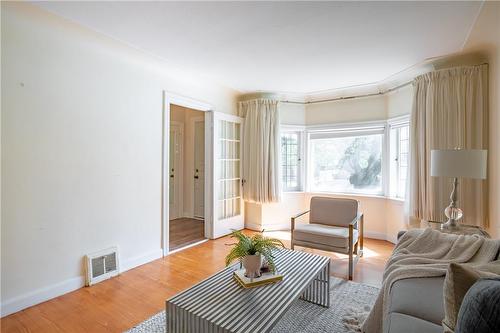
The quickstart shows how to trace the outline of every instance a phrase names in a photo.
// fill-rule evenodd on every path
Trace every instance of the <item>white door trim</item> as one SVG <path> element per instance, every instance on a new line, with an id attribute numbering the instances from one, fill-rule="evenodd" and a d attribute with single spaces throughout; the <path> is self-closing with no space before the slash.
<path id="1" fill-rule="evenodd" d="M 184 123 L 177 121 L 171 121 L 169 130 L 173 130 L 171 129 L 175 127 L 179 134 L 179 144 L 178 142 L 179 148 L 178 158 L 174 159 L 174 171 L 175 175 L 174 182 L 174 193 L 178 200 L 176 204 L 175 212 L 169 212 L 169 220 L 175 219 L 183 217 L 184 197 L 183 188 L 184 172 Z M 169 178 L 170 176 L 170 170 L 169 172 Z"/>
<path id="2" fill-rule="evenodd" d="M 214 107 L 208 103 L 187 97 L 165 91 L 162 91 L 162 138 L 161 153 L 162 157 L 161 178 L 161 216 L 161 246 L 163 250 L 163 256 L 169 255 L 169 172 L 169 157 L 170 105 L 173 104 L 201 111 L 206 112 L 205 117 L 207 120 L 208 111 L 214 111 Z M 205 217 L 205 236 L 207 236 L 207 224 L 213 223 L 207 213 L 207 209 L 208 203 L 212 202 L 211 191 L 206 191 L 212 187 L 212 183 L 208 183 L 209 177 L 205 177 L 205 208 L 206 212 Z M 206 123 L 205 138 L 205 158 L 206 172 L 211 163 L 212 155 L 208 155 L 207 152 L 211 152 L 211 148 L 212 140 L 208 140 L 211 136 L 211 129 Z"/>
<path id="3" fill-rule="evenodd" d="M 193 143 L 195 142 L 196 128 L 196 126 L 195 126 L 197 122 L 203 122 L 205 121 L 205 117 L 201 116 L 199 117 L 195 117 L 191 118 L 191 123 L 190 125 L 193 130 L 192 132 L 193 136 L 191 139 Z M 191 201 L 193 204 L 193 208 L 191 213 L 191 217 L 195 219 L 199 219 L 199 218 L 195 216 L 195 190 L 194 188 L 195 186 L 193 181 L 193 190 L 191 193 Z M 191 166 L 191 173 L 194 178 L 195 170 L 195 163 L 196 147 L 193 147 L 193 163 Z M 205 175 L 206 170 L 204 170 L 204 178 L 206 178 L 206 173 Z M 204 162 L 205 166 L 207 165 L 206 161 Z M 204 195 L 205 197 L 205 192 Z"/>

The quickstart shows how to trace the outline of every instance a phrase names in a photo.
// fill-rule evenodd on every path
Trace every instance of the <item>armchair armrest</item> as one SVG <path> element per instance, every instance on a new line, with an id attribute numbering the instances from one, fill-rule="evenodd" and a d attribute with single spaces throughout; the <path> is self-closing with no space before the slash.
<path id="1" fill-rule="evenodd" d="M 358 213 L 356 217 L 349 223 L 349 226 L 353 225 L 352 226 L 357 229 L 359 228 L 358 222 L 362 221 L 361 222 L 360 224 L 364 223 L 363 222 L 363 213 Z"/>
<path id="2" fill-rule="evenodd" d="M 363 213 L 358 213 L 358 214 L 349 224 L 349 239 L 353 240 L 353 229 L 358 229 L 359 231 L 360 247 L 363 248 L 363 240 L 364 234 L 363 236 L 364 230 L 364 217 Z"/>
<path id="3" fill-rule="evenodd" d="M 304 215 L 309 213 L 311 211 L 309 210 L 302 212 L 296 215 L 291 218 L 291 229 L 292 233 L 295 227 L 295 220 L 300 217 Z"/>

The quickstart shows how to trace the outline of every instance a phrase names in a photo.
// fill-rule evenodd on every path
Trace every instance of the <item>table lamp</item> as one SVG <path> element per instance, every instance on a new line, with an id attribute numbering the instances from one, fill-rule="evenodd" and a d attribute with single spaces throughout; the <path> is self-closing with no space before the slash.
<path id="1" fill-rule="evenodd" d="M 458 178 L 486 179 L 487 157 L 487 150 L 469 149 L 453 149 L 451 150 L 431 150 L 431 176 L 438 177 L 448 177 L 453 178 L 453 188 L 450 197 L 450 205 L 445 208 L 445 214 L 448 219 L 442 226 L 443 229 L 455 229 L 459 227 L 457 223 L 463 215 L 462 210 L 457 205 Z"/>

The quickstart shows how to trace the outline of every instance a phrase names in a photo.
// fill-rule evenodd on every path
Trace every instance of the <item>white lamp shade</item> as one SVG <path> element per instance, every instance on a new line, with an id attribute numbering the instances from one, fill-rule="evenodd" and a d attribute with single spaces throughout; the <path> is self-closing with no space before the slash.
<path id="1" fill-rule="evenodd" d="M 487 150 L 477 150 L 473 149 L 469 150 L 465 149 L 461 149 L 457 150 L 431 150 L 431 176 L 440 177 L 448 177 L 486 179 L 487 171 Z"/>

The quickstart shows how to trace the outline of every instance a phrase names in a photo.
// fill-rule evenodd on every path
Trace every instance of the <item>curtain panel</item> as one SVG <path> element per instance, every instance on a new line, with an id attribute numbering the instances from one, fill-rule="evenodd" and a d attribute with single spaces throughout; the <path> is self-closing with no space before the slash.
<path id="1" fill-rule="evenodd" d="M 410 174 L 409 195 L 409 214 L 418 219 L 441 221 L 447 221 L 443 211 L 449 203 L 449 198 L 452 187 L 452 178 L 430 177 L 430 154 L 432 149 L 452 149 L 456 148 L 471 149 L 488 149 L 488 65 L 478 65 L 478 66 L 460 67 L 436 71 L 419 76 L 413 81 L 414 95 L 411 124 Z M 462 223 L 488 227 L 488 195 L 487 180 L 465 179 L 461 178 L 459 182 L 458 193 L 458 205 L 464 212 Z"/>
<path id="2" fill-rule="evenodd" d="M 279 202 L 281 200 L 280 151 L 280 116 L 279 112 L 278 101 L 267 99 L 256 99 L 258 100 L 245 101 L 239 103 L 239 114 L 243 119 L 242 158 L 243 180 L 243 199 L 250 202 L 263 203 Z"/>

